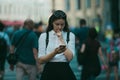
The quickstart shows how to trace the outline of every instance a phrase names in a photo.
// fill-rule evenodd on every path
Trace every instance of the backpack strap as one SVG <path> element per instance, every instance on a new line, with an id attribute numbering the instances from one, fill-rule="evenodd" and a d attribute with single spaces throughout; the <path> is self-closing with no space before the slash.
<path id="1" fill-rule="evenodd" d="M 26 39 L 26 38 L 31 31 L 26 31 L 28 32 L 25 32 L 15 44 L 16 47 L 18 47 L 22 44 L 23 44 L 24 39 Z"/>
<path id="2" fill-rule="evenodd" d="M 68 45 L 69 39 L 70 41 L 69 36 L 70 32 L 67 32 L 67 39 L 66 40 Z"/>
<path id="3" fill-rule="evenodd" d="M 26 32 L 22 35 L 18 41 L 20 41 L 15 44 L 16 48 L 14 51 L 15 51 L 15 54 L 17 52 L 24 42 L 26 38 L 30 33 L 32 31 L 27 31 L 29 32 Z"/>
<path id="4" fill-rule="evenodd" d="M 46 48 L 47 48 L 49 40 L 49 32 L 46 32 Z"/>

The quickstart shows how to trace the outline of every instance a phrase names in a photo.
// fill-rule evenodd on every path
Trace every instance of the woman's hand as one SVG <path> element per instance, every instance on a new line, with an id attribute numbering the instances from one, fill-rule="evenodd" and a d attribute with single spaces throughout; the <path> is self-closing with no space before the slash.
<path id="1" fill-rule="evenodd" d="M 59 46 L 59 47 L 55 49 L 55 54 L 59 54 L 65 51 L 66 50 L 66 46 L 64 47 Z"/>
<path id="2" fill-rule="evenodd" d="M 59 37 L 62 37 L 62 33 L 63 32 L 59 31 L 55 34 Z"/>
<path id="3" fill-rule="evenodd" d="M 60 44 L 65 44 L 62 34 L 61 30 L 60 32 L 59 30 L 56 34 L 60 42 Z"/>

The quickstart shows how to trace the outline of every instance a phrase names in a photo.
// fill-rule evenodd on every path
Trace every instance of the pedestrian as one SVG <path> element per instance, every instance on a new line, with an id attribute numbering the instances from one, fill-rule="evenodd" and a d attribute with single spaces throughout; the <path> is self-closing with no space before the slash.
<path id="1" fill-rule="evenodd" d="M 76 51 L 77 55 L 78 69 L 81 70 L 82 66 L 82 59 L 81 61 L 82 58 L 80 54 L 80 50 L 81 46 L 85 40 L 86 40 L 88 36 L 88 32 L 89 28 L 87 25 L 87 23 L 85 19 L 80 19 L 79 26 L 81 27 L 77 28 L 76 28 L 75 32 L 76 40 L 76 47 L 77 51 L 76 49 L 77 53 Z"/>
<path id="2" fill-rule="evenodd" d="M 45 65 L 42 73 L 41 78 L 40 80 L 76 80 L 76 78 L 69 64 L 70 62 L 73 58 L 75 51 L 75 37 L 73 33 L 69 32 L 69 31 L 67 19 L 67 15 L 61 10 L 57 10 L 50 16 L 47 29 L 45 33 L 42 33 L 39 39 L 39 52 L 38 50 L 39 63 L 45 63 Z M 49 44 L 46 45 L 46 39 L 48 39 L 47 42 Z M 65 40 L 68 39 L 70 40 Z M 69 33 L 69 36 L 68 34 Z"/>
<path id="3" fill-rule="evenodd" d="M 106 69 L 107 69 L 107 64 L 104 58 L 101 48 L 100 42 L 97 40 L 96 41 L 97 35 L 98 34 L 95 28 L 90 28 L 89 30 L 88 39 L 83 43 L 81 48 L 80 53 L 83 54 L 84 58 L 84 60 L 83 58 L 84 62 L 81 74 L 81 80 L 95 80 L 95 78 L 99 75 L 101 71 L 101 67 L 100 62 L 98 55 L 99 53 L 100 58 L 102 61 Z"/>
<path id="4" fill-rule="evenodd" d="M 106 76 L 106 80 L 110 80 L 110 75 L 112 68 L 114 70 L 115 78 L 115 80 L 119 80 L 118 77 L 120 75 L 118 75 L 119 61 L 119 49 L 115 43 L 115 40 L 112 38 L 111 40 L 110 38 L 109 45 L 107 48 L 107 52 L 106 50 L 107 54 L 107 58 L 108 68 Z"/>
<path id="5" fill-rule="evenodd" d="M 120 58 L 120 33 L 117 33 L 116 36 L 115 45 L 116 45 L 118 49 L 118 54 L 119 52 L 118 56 L 119 54 L 119 60 Z"/>
<path id="6" fill-rule="evenodd" d="M 41 33 L 43 32 L 43 22 L 41 20 L 40 22 L 35 24 L 34 29 L 34 31 L 38 37 L 39 38 Z"/>
<path id="7" fill-rule="evenodd" d="M 0 20 L 0 80 L 4 80 L 3 79 L 5 71 L 5 63 L 7 54 L 9 50 L 10 45 L 10 41 L 9 37 L 4 31 L 5 26 Z"/>
<path id="8" fill-rule="evenodd" d="M 43 22 L 41 21 L 37 23 L 35 23 L 34 28 L 34 30 L 33 30 L 37 36 L 39 40 L 39 38 L 40 36 L 43 31 Z M 37 60 L 37 78 L 39 79 L 41 75 L 41 66 L 38 62 Z M 37 50 L 38 50 L 38 49 L 37 48 Z"/>
<path id="9" fill-rule="evenodd" d="M 23 29 L 16 31 L 13 35 L 11 45 L 12 43 L 11 50 L 11 54 L 14 54 L 15 48 L 16 50 L 15 54 L 17 54 L 18 60 L 17 64 L 16 65 L 16 80 L 23 80 L 24 76 L 27 74 L 29 79 L 27 80 L 36 80 L 37 69 L 36 66 L 37 52 L 38 44 L 38 40 L 37 35 L 33 32 L 34 22 L 30 19 L 26 19 L 24 23 L 24 25 Z"/>

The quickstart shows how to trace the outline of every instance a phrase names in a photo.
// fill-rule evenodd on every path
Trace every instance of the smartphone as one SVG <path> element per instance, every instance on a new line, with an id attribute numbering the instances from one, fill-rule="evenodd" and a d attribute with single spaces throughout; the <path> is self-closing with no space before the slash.
<path id="1" fill-rule="evenodd" d="M 66 47 L 66 45 L 60 45 L 60 49 L 61 47 L 62 49 Z"/>

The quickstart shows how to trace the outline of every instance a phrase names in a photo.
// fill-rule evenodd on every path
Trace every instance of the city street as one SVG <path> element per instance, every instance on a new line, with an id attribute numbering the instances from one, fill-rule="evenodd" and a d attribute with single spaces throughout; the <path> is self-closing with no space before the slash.
<path id="1" fill-rule="evenodd" d="M 5 76 L 4 80 L 16 80 L 15 75 L 15 71 L 16 70 L 12 71 L 9 69 L 9 66 L 10 65 L 6 64 Z M 77 67 L 76 58 L 76 56 L 75 56 L 71 63 L 70 62 L 70 67 L 71 65 L 72 69 L 74 72 L 76 76 L 77 80 L 80 80 L 80 72 Z M 100 75 L 101 76 L 97 76 L 99 77 L 95 80 L 102 80 L 100 79 L 105 80 L 105 76 L 106 77 L 104 70 Z M 114 76 L 112 72 L 111 76 L 111 80 L 115 80 L 113 79 L 114 77 L 112 76 Z M 120 67 L 120 61 L 119 63 L 119 69 Z M 120 74 L 119 72 L 119 76 L 120 78 Z M 25 80 L 27 80 L 26 78 Z M 120 73 L 120 70 L 119 71 Z"/>
<path id="2" fill-rule="evenodd" d="M 84 51 L 84 47 L 88 53 L 88 54 L 93 52 L 94 53 L 99 45 L 99 43 L 92 41 L 95 36 L 99 40 L 102 51 L 99 50 L 99 52 L 103 52 L 104 57 L 105 57 L 105 61 L 113 60 L 117 56 L 111 53 L 118 53 L 120 49 L 120 0 L 0 0 L 0 40 L 1 38 L 0 45 L 0 53 L 3 53 L 3 51 L 7 51 L 8 46 L 13 46 L 11 47 L 9 53 L 13 53 L 14 51 L 18 51 L 17 54 L 20 54 L 20 61 L 24 61 L 25 63 L 34 64 L 35 64 L 32 53 L 34 52 L 34 57 L 37 53 L 35 49 L 32 48 L 34 48 L 38 49 L 39 51 L 39 52 L 46 53 L 47 51 L 43 52 L 43 47 L 39 48 L 36 48 L 39 46 L 38 45 L 42 46 L 47 45 L 41 40 L 44 40 L 46 36 L 46 42 L 51 41 L 48 49 L 48 52 L 53 50 L 56 46 L 59 41 L 60 43 L 58 44 L 66 44 L 65 39 L 68 41 L 70 36 L 70 43 L 74 42 L 74 38 L 75 36 L 75 44 L 72 45 L 66 45 L 66 49 L 70 47 L 75 45 L 76 44 L 78 45 L 76 49 L 81 47 L 82 43 L 86 42 L 86 47 L 89 42 L 90 44 L 90 48 L 88 48 L 88 51 L 83 45 L 83 49 Z M 77 79 L 78 80 L 80 80 L 81 76 L 81 74 L 82 66 L 78 67 L 77 58 L 76 53 L 71 62 L 70 61 L 70 66 L 75 75 Z M 10 70 L 10 66 L 6 61 L 5 66 L 4 80 L 16 80 L 16 69 L 15 67 L 13 71 Z M 53 54 L 49 55 L 45 58 L 45 62 L 47 58 L 48 59 L 56 62 L 57 61 L 62 61 L 71 59 L 71 55 L 65 53 L 65 57 L 69 57 L 65 59 L 63 55 L 58 55 L 52 56 Z M 106 80 L 106 70 L 102 70 L 100 74 L 96 79 L 97 80 Z M 52 36 L 48 34 L 48 38 L 47 40 L 47 35 L 41 37 L 40 35 L 45 32 L 52 32 L 56 34 L 51 37 Z M 114 80 L 114 72 L 112 69 L 110 76 L 110 80 Z M 120 80 L 120 58 L 119 61 L 119 65 L 118 63 L 119 69 L 119 80 Z M 88 58 L 85 60 L 90 60 L 94 62 L 97 61 L 93 61 L 95 57 L 93 55 L 93 60 Z M 76 35 L 66 34 L 66 32 L 70 32 L 69 31 Z M 40 80 L 38 77 L 42 75 L 37 75 L 35 80 Z M 28 76 L 24 76 L 26 77 L 22 80 L 28 80 Z M 91 45 L 96 47 L 95 48 L 91 50 Z M 55 53 L 60 54 L 58 49 Z M 95 30 L 97 31 L 98 35 L 97 37 L 96 34 Z M 67 35 L 64 40 L 64 34 Z M 106 62 L 102 63 L 100 60 L 101 64 L 105 64 Z M 87 44 L 86 39 L 88 39 L 88 43 Z M 89 62 L 91 66 L 92 63 L 93 62 Z M 40 54 L 41 57 L 44 54 Z M 1 57 L 0 59 L 2 59 L 5 57 Z M 101 65 L 101 68 L 105 67 Z M 0 79 L 1 77 L 3 75 L 0 75 Z M 6 45 L 6 49 L 4 48 Z M 54 58 L 53 60 L 51 56 Z M 118 60 L 118 58 L 114 60 Z M 107 56 L 109 59 L 106 58 Z M 76 39 L 78 38 L 79 40 Z M 49 39 L 50 36 L 50 40 Z"/>

